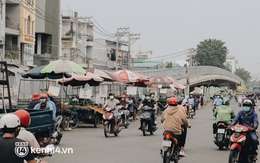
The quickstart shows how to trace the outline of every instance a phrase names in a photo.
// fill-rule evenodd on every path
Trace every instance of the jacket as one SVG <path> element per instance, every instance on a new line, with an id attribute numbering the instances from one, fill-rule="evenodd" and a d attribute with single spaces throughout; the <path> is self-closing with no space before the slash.
<path id="1" fill-rule="evenodd" d="M 186 115 L 182 109 L 181 106 L 168 106 L 164 111 L 162 114 L 161 119 L 162 124 L 163 122 L 163 127 L 165 131 L 171 131 L 176 135 L 181 135 L 182 131 L 181 129 L 181 125 L 188 127 L 188 123 Z"/>
<path id="2" fill-rule="evenodd" d="M 216 123 L 220 122 L 224 122 L 229 125 L 231 124 L 231 119 L 235 118 L 235 113 L 233 109 L 228 106 L 222 105 L 220 106 L 218 106 L 215 111 L 214 114 L 214 115 L 216 118 Z"/>
<path id="3" fill-rule="evenodd" d="M 256 112 L 253 109 L 247 114 L 242 110 L 239 112 L 232 122 L 231 125 L 232 126 L 236 125 L 238 123 L 245 126 L 250 127 L 254 127 L 256 130 L 258 127 L 258 116 Z"/>

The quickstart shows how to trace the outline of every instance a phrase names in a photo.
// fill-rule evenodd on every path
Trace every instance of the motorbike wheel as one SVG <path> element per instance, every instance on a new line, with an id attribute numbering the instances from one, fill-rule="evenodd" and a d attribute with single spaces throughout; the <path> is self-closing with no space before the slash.
<path id="1" fill-rule="evenodd" d="M 110 125 L 105 125 L 104 128 L 104 133 L 105 137 L 108 137 L 110 135 L 111 125 L 109 124 Z"/>
<path id="2" fill-rule="evenodd" d="M 119 133 L 116 131 L 114 134 L 114 136 L 118 136 Z"/>
<path id="3" fill-rule="evenodd" d="M 63 131 L 67 131 L 70 126 L 69 120 L 70 121 L 68 118 L 63 118 L 61 123 L 61 127 Z"/>
<path id="4" fill-rule="evenodd" d="M 97 128 L 98 128 L 98 127 L 100 123 L 100 119 L 98 115 L 95 115 L 94 120 L 94 127 Z"/>
<path id="5" fill-rule="evenodd" d="M 142 122 L 142 128 L 143 136 L 146 136 L 146 129 L 145 131 L 146 126 L 146 122 Z"/>
<path id="6" fill-rule="evenodd" d="M 137 114 L 135 109 L 134 108 L 132 115 L 133 113 L 133 121 L 137 120 L 136 119 L 136 114 Z"/>
<path id="7" fill-rule="evenodd" d="M 224 145 L 223 142 L 219 142 L 218 144 L 219 150 L 223 150 Z"/>
<path id="8" fill-rule="evenodd" d="M 231 150 L 229 156 L 229 163 L 239 163 L 239 159 L 240 151 L 239 153 L 238 149 L 234 149 L 236 150 Z"/>
<path id="9" fill-rule="evenodd" d="M 163 152 L 163 163 L 170 163 L 171 159 L 171 150 L 169 147 L 167 150 Z"/>
<path id="10" fill-rule="evenodd" d="M 74 121 L 72 125 L 71 123 L 71 128 L 73 128 L 73 129 L 78 127 L 79 123 L 79 121 L 78 117 L 73 120 Z"/>

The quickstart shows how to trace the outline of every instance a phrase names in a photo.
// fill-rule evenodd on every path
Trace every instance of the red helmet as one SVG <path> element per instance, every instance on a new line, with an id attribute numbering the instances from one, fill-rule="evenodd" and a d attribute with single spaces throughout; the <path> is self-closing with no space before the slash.
<path id="1" fill-rule="evenodd" d="M 171 105 L 177 105 L 178 104 L 178 100 L 174 97 L 172 97 L 168 100 L 168 104 Z"/>
<path id="2" fill-rule="evenodd" d="M 124 95 L 121 95 L 121 98 L 126 98 L 126 95 L 122 94 Z"/>
<path id="3" fill-rule="evenodd" d="M 30 115 L 26 110 L 21 110 L 23 109 L 19 110 L 18 110 L 13 113 L 18 116 L 20 120 L 21 125 L 27 127 L 31 126 L 30 125 L 31 120 Z"/>

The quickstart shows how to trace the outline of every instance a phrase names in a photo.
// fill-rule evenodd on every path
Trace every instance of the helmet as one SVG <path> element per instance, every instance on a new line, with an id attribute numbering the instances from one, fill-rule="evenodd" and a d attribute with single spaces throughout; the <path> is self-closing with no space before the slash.
<path id="1" fill-rule="evenodd" d="M 31 120 L 30 115 L 26 110 L 21 110 L 23 109 L 19 110 L 18 110 L 13 113 L 18 116 L 20 120 L 21 125 L 27 127 L 31 126 L 30 125 Z"/>
<path id="2" fill-rule="evenodd" d="M 47 100 L 48 96 L 47 94 L 42 94 L 41 93 L 40 98 L 46 98 Z"/>
<path id="3" fill-rule="evenodd" d="M 242 105 L 245 106 L 247 106 L 252 107 L 253 105 L 251 100 L 250 99 L 246 99 L 244 100 Z"/>
<path id="4" fill-rule="evenodd" d="M 40 96 L 40 94 L 36 93 L 34 95 L 33 93 L 32 100 L 39 100 Z"/>
<path id="5" fill-rule="evenodd" d="M 122 98 L 126 98 L 126 95 L 123 94 L 121 97 Z"/>
<path id="6" fill-rule="evenodd" d="M 53 97 L 53 94 L 50 92 L 47 93 L 49 97 Z"/>
<path id="7" fill-rule="evenodd" d="M 110 94 L 109 92 L 109 96 L 114 96 L 115 94 L 111 92 Z"/>
<path id="8" fill-rule="evenodd" d="M 171 105 L 177 105 L 178 104 L 178 100 L 174 97 L 172 97 L 168 100 L 168 104 Z"/>
<path id="9" fill-rule="evenodd" d="M 0 120 L 0 129 L 7 128 L 15 128 L 19 126 L 20 126 L 20 121 L 18 116 L 12 113 L 8 113 L 8 114 L 3 115 Z"/>
<path id="10" fill-rule="evenodd" d="M 145 93 L 145 96 L 151 96 L 151 94 L 152 93 L 149 92 Z"/>

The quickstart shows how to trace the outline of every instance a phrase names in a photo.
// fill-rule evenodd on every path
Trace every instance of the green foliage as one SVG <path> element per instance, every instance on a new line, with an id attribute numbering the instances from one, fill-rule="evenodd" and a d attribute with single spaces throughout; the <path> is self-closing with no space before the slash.
<path id="1" fill-rule="evenodd" d="M 166 68 L 172 68 L 173 66 L 173 65 L 172 61 L 168 62 L 167 60 L 166 64 Z"/>
<path id="2" fill-rule="evenodd" d="M 206 66 L 214 66 L 222 68 L 226 68 L 227 67 L 223 64 L 226 62 L 226 58 L 228 53 L 228 50 L 226 46 L 225 47 L 225 42 L 220 41 L 222 40 L 212 39 L 206 39 L 198 44 L 197 47 L 197 51 L 195 57 L 195 59 L 197 63 L 197 65 Z"/>
<path id="3" fill-rule="evenodd" d="M 250 72 L 249 72 L 243 68 L 238 68 L 240 69 L 236 69 L 235 74 L 239 76 L 239 77 L 245 81 L 245 83 L 249 82 L 251 78 Z"/>

